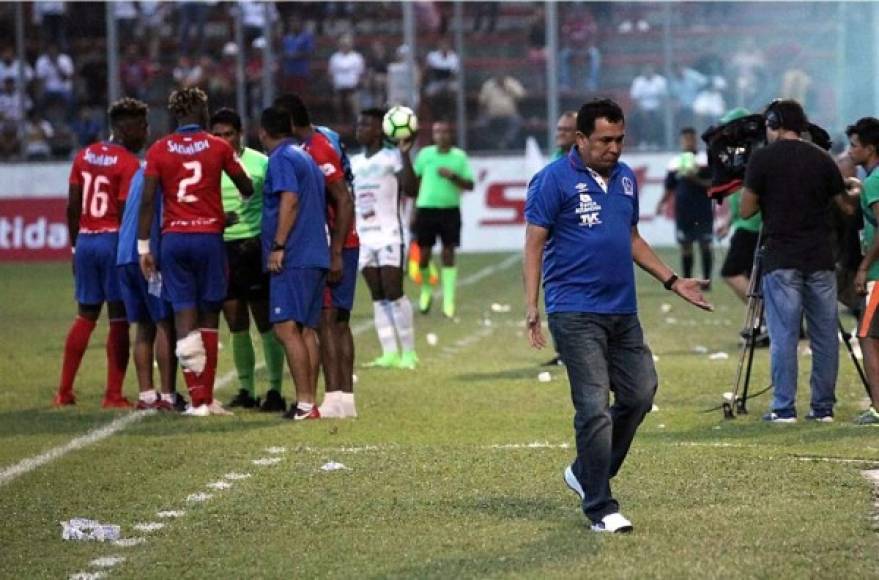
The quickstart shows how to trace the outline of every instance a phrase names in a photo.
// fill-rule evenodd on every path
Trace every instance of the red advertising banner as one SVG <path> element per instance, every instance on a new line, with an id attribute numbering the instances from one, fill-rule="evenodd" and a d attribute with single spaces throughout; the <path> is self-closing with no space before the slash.
<path id="1" fill-rule="evenodd" d="M 17 261 L 37 261 L 66 260 L 70 258 L 70 253 L 66 220 L 66 208 L 67 200 L 62 198 L 31 197 L 33 198 L 0 198 L 0 262 Z"/>

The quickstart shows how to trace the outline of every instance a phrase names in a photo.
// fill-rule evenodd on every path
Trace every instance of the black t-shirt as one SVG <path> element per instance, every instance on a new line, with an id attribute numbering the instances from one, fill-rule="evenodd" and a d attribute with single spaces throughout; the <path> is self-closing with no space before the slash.
<path id="1" fill-rule="evenodd" d="M 745 186 L 758 196 L 764 224 L 763 230 L 766 247 L 764 270 L 768 272 L 777 269 L 796 269 L 805 273 L 835 269 L 830 233 L 829 214 L 832 198 L 844 192 L 843 178 L 831 156 L 815 145 L 805 141 L 784 139 L 775 142 L 754 152 L 746 169 Z"/>
<path id="2" fill-rule="evenodd" d="M 677 171 L 668 171 L 664 184 L 666 189 L 675 191 L 675 215 L 678 228 L 705 227 L 711 232 L 713 224 L 713 210 L 712 201 L 707 194 L 707 188 L 696 180 L 709 180 L 711 176 L 710 169 L 706 167 L 699 167 L 692 179 L 679 175 Z"/>

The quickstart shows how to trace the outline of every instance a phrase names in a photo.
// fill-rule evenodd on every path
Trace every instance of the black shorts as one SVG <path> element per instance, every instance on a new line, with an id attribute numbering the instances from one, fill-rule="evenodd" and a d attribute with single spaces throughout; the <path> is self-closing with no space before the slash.
<path id="1" fill-rule="evenodd" d="M 711 221 L 705 221 L 701 222 L 695 221 L 678 221 L 676 224 L 676 237 L 679 244 L 696 242 L 701 243 L 711 243 L 713 240 L 713 225 Z"/>
<path id="2" fill-rule="evenodd" d="M 438 236 L 441 241 L 443 247 L 456 247 L 460 245 L 461 217 L 460 208 L 418 208 L 415 220 L 415 231 L 418 245 L 422 247 L 432 247 L 435 243 Z"/>
<path id="3" fill-rule="evenodd" d="M 721 270 L 721 276 L 727 278 L 742 275 L 750 277 L 753 264 L 754 256 L 758 244 L 759 233 L 739 228 L 735 230 L 731 239 L 729 249 Z"/>
<path id="4" fill-rule="evenodd" d="M 229 272 L 226 300 L 264 300 L 268 298 L 269 290 L 269 274 L 263 271 L 263 266 L 261 242 L 259 237 L 243 239 L 225 242 Z"/>

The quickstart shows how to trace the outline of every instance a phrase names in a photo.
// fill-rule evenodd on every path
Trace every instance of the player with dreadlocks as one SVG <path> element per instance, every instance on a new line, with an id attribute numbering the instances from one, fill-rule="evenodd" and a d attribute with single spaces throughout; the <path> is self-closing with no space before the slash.
<path id="1" fill-rule="evenodd" d="M 122 386 L 128 362 L 129 346 L 128 324 L 120 292 L 116 267 L 116 252 L 120 220 L 131 180 L 140 166 L 135 153 L 145 145 L 148 129 L 146 104 L 133 99 L 123 99 L 113 103 L 108 110 L 112 134 L 109 140 L 95 143 L 83 149 L 75 158 L 69 178 L 68 229 L 74 256 L 75 297 L 78 303 L 78 314 L 71 327 L 65 343 L 60 385 L 53 404 L 60 406 L 76 404 L 73 389 L 74 380 L 104 302 L 108 303 L 109 331 L 106 346 L 108 366 L 106 392 L 102 404 L 103 408 L 126 408 L 132 406 L 122 395 Z"/>
<path id="2" fill-rule="evenodd" d="M 230 414 L 212 396 L 217 363 L 219 314 L 227 289 L 225 248 L 223 238 L 226 221 L 221 196 L 221 178 L 224 170 L 245 199 L 253 195 L 253 186 L 234 150 L 226 141 L 212 135 L 205 130 L 209 120 L 207 95 L 197 87 L 172 91 L 168 108 L 179 124 L 173 133 L 157 141 L 147 152 L 138 235 L 138 251 L 142 272 L 148 280 L 161 275 L 162 284 L 173 307 L 177 340 L 175 351 L 181 365 L 192 402 L 187 414 L 201 416 Z M 149 236 L 156 190 L 160 185 L 162 190 L 163 202 L 162 238 L 158 265 L 150 250 Z"/>

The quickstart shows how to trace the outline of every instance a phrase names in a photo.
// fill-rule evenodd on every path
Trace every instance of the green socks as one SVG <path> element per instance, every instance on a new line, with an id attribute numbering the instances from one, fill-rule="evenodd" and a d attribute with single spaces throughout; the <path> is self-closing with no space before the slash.
<path id="1" fill-rule="evenodd" d="M 443 293 L 443 311 L 444 315 L 451 318 L 455 313 L 455 299 L 457 275 L 457 267 L 443 267 L 441 273 L 441 278 Z"/>
<path id="2" fill-rule="evenodd" d="M 419 309 L 422 314 L 427 313 L 431 307 L 433 286 L 429 283 L 430 277 L 430 268 L 421 268 L 422 279 L 419 303 Z"/>
<path id="3" fill-rule="evenodd" d="M 252 395 L 255 393 L 254 380 L 255 355 L 250 335 L 248 331 L 232 333 L 233 357 L 239 380 L 240 388 L 247 391 Z"/>
<path id="4" fill-rule="evenodd" d="M 284 350 L 272 331 L 261 334 L 268 377 L 271 390 L 281 392 L 283 372 L 283 368 L 285 356 Z"/>

